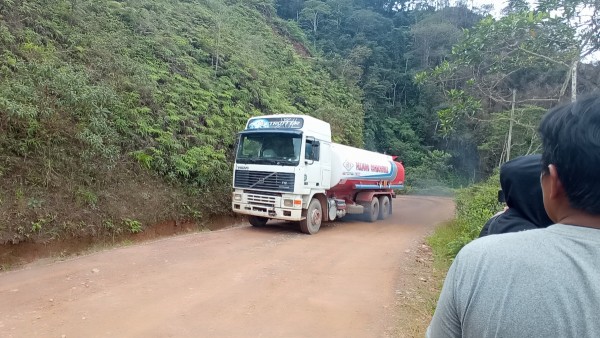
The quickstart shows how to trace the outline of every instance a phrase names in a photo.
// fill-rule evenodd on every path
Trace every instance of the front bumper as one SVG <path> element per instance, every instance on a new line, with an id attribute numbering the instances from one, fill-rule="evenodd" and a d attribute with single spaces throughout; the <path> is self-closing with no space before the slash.
<path id="1" fill-rule="evenodd" d="M 297 221 L 302 220 L 302 208 L 301 204 L 290 207 L 284 206 L 284 200 L 292 200 L 299 197 L 297 196 L 284 194 L 279 196 L 269 195 L 263 195 L 258 192 L 249 193 L 239 190 L 233 192 L 232 210 L 237 213 L 262 217 L 292 221 Z"/>
<path id="2" fill-rule="evenodd" d="M 237 213 L 248 215 L 258 216 L 268 218 L 285 220 L 294 221 L 298 221 L 302 220 L 302 209 L 290 209 L 278 208 L 267 206 L 259 205 L 255 205 L 237 202 L 232 202 L 232 210 Z"/>

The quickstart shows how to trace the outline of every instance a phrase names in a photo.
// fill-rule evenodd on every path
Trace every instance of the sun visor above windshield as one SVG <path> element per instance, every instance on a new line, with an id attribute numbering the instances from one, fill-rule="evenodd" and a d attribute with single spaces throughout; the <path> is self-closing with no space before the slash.
<path id="1" fill-rule="evenodd" d="M 249 120 L 246 127 L 246 130 L 269 129 L 276 129 L 278 130 L 283 129 L 287 130 L 292 129 L 301 129 L 304 125 L 304 119 L 300 117 L 260 117 L 258 118 L 254 118 Z"/>
<path id="2" fill-rule="evenodd" d="M 239 134 L 243 135 L 254 134 L 274 133 L 291 134 L 297 135 L 301 135 L 304 133 L 300 130 L 289 130 L 283 129 L 279 130 L 267 129 L 253 129 L 249 130 L 245 130 L 239 133 Z"/>

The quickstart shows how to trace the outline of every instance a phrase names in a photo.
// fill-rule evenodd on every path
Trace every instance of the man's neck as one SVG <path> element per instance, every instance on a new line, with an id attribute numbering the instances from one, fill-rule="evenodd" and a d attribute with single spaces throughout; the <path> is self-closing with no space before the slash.
<path id="1" fill-rule="evenodd" d="M 556 222 L 564 224 L 580 226 L 593 228 L 600 229 L 600 216 L 584 213 L 577 211 L 563 217 Z"/>

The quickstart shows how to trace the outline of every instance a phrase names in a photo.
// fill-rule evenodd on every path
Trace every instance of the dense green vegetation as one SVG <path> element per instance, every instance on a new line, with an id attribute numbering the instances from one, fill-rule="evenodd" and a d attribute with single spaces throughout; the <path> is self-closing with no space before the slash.
<path id="1" fill-rule="evenodd" d="M 277 1 L 277 9 L 280 16 L 298 24 L 304 29 L 312 47 L 321 52 L 321 60 L 331 68 L 334 75 L 360 87 L 363 93 L 365 148 L 398 155 L 408 167 L 425 169 L 431 156 L 443 161 L 442 165 L 471 171 L 471 167 L 459 158 L 429 153 L 434 149 L 447 150 L 445 142 L 437 131 L 439 125 L 435 106 L 438 102 L 432 97 L 435 93 L 420 90 L 413 77 L 419 72 L 436 66 L 450 54 L 452 46 L 462 34 L 461 30 L 475 24 L 482 17 L 464 6 L 436 8 L 424 1 L 412 8 L 404 1 L 354 1 L 350 0 L 302 1 Z M 434 175 L 449 179 L 457 176 L 453 170 L 444 170 Z M 434 179 L 422 174 L 423 170 L 412 170 L 411 174 L 420 175 L 417 181 Z"/>
<path id="2" fill-rule="evenodd" d="M 167 219 L 205 218 L 228 211 L 234 138 L 249 116 L 278 113 L 308 114 L 332 123 L 334 141 L 400 156 L 407 168 L 407 182 L 414 189 L 460 187 L 488 176 L 505 159 L 539 150 L 534 126 L 545 109 L 574 95 L 598 88 L 598 67 L 580 62 L 584 56 L 598 49 L 598 28 L 593 24 L 574 27 L 572 17 L 584 6 L 594 6 L 594 0 L 543 0 L 533 12 L 524 1 L 510 1 L 500 20 L 486 15 L 486 9 L 470 8 L 462 2 L 453 8 L 445 1 L 339 0 L 100 0 L 4 0 L 0 6 L 0 243 L 53 239 L 67 236 L 114 235 L 143 231 L 144 226 Z M 554 18 L 548 14 L 560 8 L 565 17 Z"/>
<path id="3" fill-rule="evenodd" d="M 359 89 L 332 77 L 325 67 L 303 58 L 302 34 L 298 29 L 277 18 L 271 5 L 244 1 L 58 1 L 2 1 L 0 12 L 0 173 L 3 183 L 0 189 L 0 242 L 17 242 L 29 238 L 58 236 L 67 229 L 94 233 L 115 228 L 115 224 L 126 226 L 126 220 L 135 217 L 145 224 L 164 218 L 148 200 L 159 199 L 167 213 L 205 215 L 227 211 L 231 171 L 230 165 L 235 136 L 250 115 L 275 113 L 302 113 L 324 118 L 332 122 L 336 140 L 355 145 L 362 145 L 362 114 Z M 142 197 L 131 180 L 142 186 L 147 180 L 167 182 L 164 188 L 149 191 Z M 156 197 L 165 189 L 169 191 L 164 197 Z M 127 190 L 114 196 L 119 187 Z M 138 166 L 152 171 L 148 175 Z"/>

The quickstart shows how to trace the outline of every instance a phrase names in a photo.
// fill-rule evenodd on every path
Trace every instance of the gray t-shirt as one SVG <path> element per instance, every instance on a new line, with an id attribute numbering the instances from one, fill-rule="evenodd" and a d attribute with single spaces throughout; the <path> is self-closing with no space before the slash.
<path id="1" fill-rule="evenodd" d="M 556 224 L 547 228 L 480 238 L 470 243 L 460 251 L 448 272 L 436 310 L 426 336 L 430 338 L 447 337 L 471 337 L 475 338 L 494 337 L 600 337 L 600 229 Z"/>

